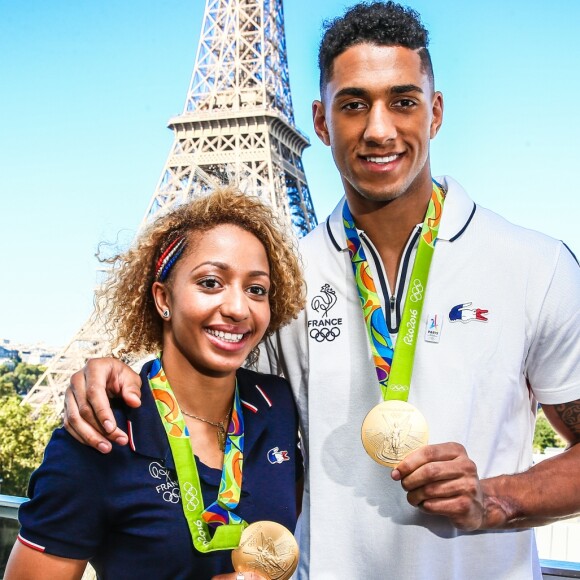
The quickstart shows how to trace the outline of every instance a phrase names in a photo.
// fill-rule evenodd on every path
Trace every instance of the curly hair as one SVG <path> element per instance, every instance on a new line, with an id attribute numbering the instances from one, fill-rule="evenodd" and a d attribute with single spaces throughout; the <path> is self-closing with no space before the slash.
<path id="1" fill-rule="evenodd" d="M 114 265 L 105 283 L 97 290 L 95 299 L 96 313 L 111 338 L 112 347 L 117 356 L 136 355 L 154 352 L 162 347 L 163 322 L 156 308 L 151 289 L 157 274 L 159 259 L 174 241 L 184 236 L 188 238 L 225 224 L 234 225 L 253 234 L 265 247 L 270 269 L 270 284 L 269 299 L 271 315 L 266 337 L 298 316 L 305 303 L 305 285 L 293 235 L 272 210 L 256 197 L 245 195 L 230 186 L 215 190 L 210 194 L 179 206 L 154 220 L 142 233 L 128 250 L 103 260 Z M 172 269 L 164 282 L 171 287 Z M 188 249 L 186 244 L 183 256 L 187 255 Z"/>
<path id="2" fill-rule="evenodd" d="M 412 9 L 390 1 L 376 1 L 369 3 L 359 3 L 347 10 L 342 17 L 325 21 L 323 27 L 325 31 L 319 48 L 318 59 L 320 74 L 320 90 L 322 96 L 325 87 L 332 77 L 334 59 L 350 47 L 359 44 L 366 43 L 382 46 L 401 46 L 417 51 L 421 60 L 422 70 L 429 78 L 432 87 L 434 83 L 433 67 L 428 49 L 429 33 L 421 22 L 419 13 Z"/>

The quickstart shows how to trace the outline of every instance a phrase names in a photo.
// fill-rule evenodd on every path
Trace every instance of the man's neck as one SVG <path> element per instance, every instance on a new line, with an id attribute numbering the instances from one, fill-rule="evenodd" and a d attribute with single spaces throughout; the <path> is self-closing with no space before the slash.
<path id="1" fill-rule="evenodd" d="M 390 289 L 394 292 L 400 262 L 404 249 L 415 226 L 423 221 L 431 195 L 430 191 L 425 190 L 411 195 L 406 194 L 388 203 L 382 204 L 367 204 L 358 200 L 349 201 L 349 207 L 358 228 L 363 230 L 378 251 L 385 269 Z"/>

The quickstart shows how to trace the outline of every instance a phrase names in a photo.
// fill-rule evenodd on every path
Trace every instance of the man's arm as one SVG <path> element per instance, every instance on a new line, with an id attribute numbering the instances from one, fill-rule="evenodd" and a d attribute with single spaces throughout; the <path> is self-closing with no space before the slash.
<path id="1" fill-rule="evenodd" d="M 141 397 L 141 381 L 139 375 L 128 366 L 117 359 L 109 357 L 89 360 L 83 369 L 72 375 L 70 384 L 65 393 L 64 410 L 64 427 L 75 439 L 104 453 L 110 452 L 112 448 L 111 441 L 124 446 L 128 441 L 127 435 L 117 426 L 111 407 L 109 398 L 122 398 L 129 407 L 139 407 Z M 260 372 L 277 372 L 279 363 L 272 345 L 268 350 L 261 344 Z"/>
<path id="2" fill-rule="evenodd" d="M 70 385 L 65 393 L 64 426 L 71 435 L 80 442 L 91 446 L 104 453 L 109 453 L 112 447 L 110 440 L 124 446 L 128 440 L 127 435 L 117 425 L 110 405 L 109 398 L 121 397 L 129 407 L 140 407 L 141 387 L 140 377 L 129 366 L 114 358 L 90 359 L 83 369 L 72 375 Z"/>
<path id="3" fill-rule="evenodd" d="M 397 466 L 392 475 L 393 479 L 401 481 L 403 487 L 408 493 L 408 502 L 428 513 L 447 516 L 457 528 L 468 530 L 522 528 L 547 524 L 580 513 L 580 399 L 566 404 L 542 406 L 547 418 L 568 444 L 567 449 L 559 455 L 541 462 L 522 473 L 480 480 L 474 462 L 470 460 L 463 446 L 453 443 L 425 446 L 411 454 Z"/>
<path id="4" fill-rule="evenodd" d="M 580 513 L 580 400 L 558 405 L 543 405 L 544 413 L 554 428 L 568 444 L 567 449 L 560 454 L 537 464 L 524 473 L 512 476 L 502 476 L 482 481 L 484 493 L 489 499 L 487 527 L 514 528 L 544 525 Z"/>

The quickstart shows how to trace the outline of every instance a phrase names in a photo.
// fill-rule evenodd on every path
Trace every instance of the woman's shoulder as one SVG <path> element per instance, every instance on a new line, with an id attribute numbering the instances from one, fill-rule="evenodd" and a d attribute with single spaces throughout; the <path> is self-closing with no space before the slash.
<path id="1" fill-rule="evenodd" d="M 111 464 L 111 458 L 120 455 L 125 455 L 127 451 L 126 446 L 113 445 L 111 452 L 105 455 L 95 449 L 76 440 L 63 426 L 54 430 L 45 450 L 43 462 L 41 467 L 51 466 L 58 467 L 59 471 L 65 472 L 69 471 L 87 473 L 102 469 Z M 120 403 L 112 401 L 113 411 L 117 425 L 124 426 L 127 422 L 127 415 L 129 408 Z"/>
<path id="2" fill-rule="evenodd" d="M 272 384 L 276 385 L 278 384 L 289 388 L 289 384 L 287 380 L 283 377 L 278 375 L 260 372 L 256 371 L 243 367 L 236 372 L 239 381 L 241 377 L 245 381 L 255 381 L 262 382 L 265 384 Z"/>

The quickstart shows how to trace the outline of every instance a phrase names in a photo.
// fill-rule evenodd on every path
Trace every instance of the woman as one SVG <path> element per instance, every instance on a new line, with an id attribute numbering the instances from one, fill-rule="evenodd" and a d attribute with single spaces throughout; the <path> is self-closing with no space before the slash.
<path id="1" fill-rule="evenodd" d="M 258 342 L 297 315 L 304 303 L 303 284 L 298 261 L 271 210 L 255 199 L 226 188 L 180 207 L 156 220 L 125 254 L 113 258 L 117 265 L 97 300 L 120 355 L 162 352 L 155 360 L 144 364 L 141 373 L 144 394 L 141 407 L 134 409 L 118 405 L 115 418 L 127 427 L 131 445 L 117 448 L 106 457 L 78 443 L 63 430 L 56 430 L 47 448 L 44 462 L 31 478 L 28 503 L 19 510 L 22 528 L 9 561 L 5 579 L 80 578 L 89 560 L 101 578 L 208 578 L 233 571 L 229 550 L 236 546 L 244 523 L 271 519 L 294 531 L 297 515 L 297 482 L 303 474 L 297 439 L 297 414 L 287 381 L 240 368 L 246 360 L 256 360 Z"/>

